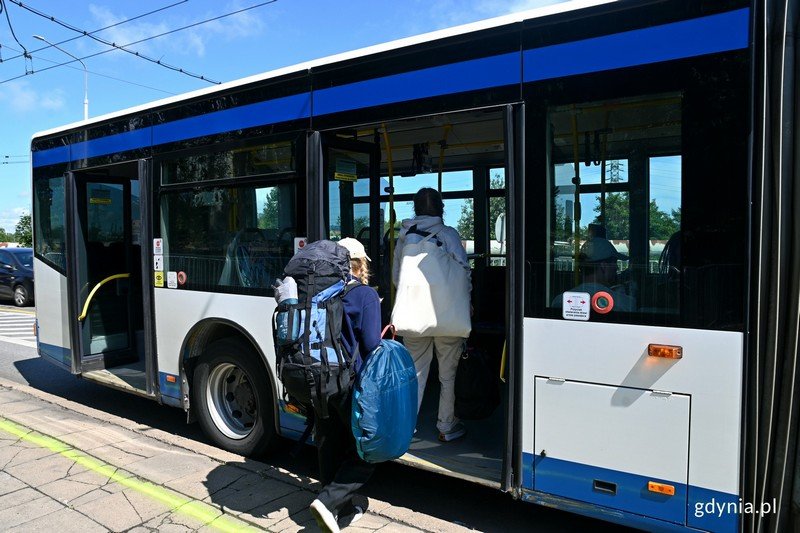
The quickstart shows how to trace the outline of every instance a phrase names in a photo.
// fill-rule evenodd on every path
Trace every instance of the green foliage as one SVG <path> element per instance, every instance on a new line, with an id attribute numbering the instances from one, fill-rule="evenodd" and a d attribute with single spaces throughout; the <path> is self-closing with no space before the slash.
<path id="1" fill-rule="evenodd" d="M 15 230 L 16 231 L 15 238 L 19 245 L 25 247 L 32 247 L 32 219 L 30 213 L 25 213 L 20 218 L 16 225 Z"/>
<path id="2" fill-rule="evenodd" d="M 279 197 L 279 187 L 274 187 L 268 193 L 264 207 L 262 211 L 258 216 L 257 227 L 261 229 L 278 229 L 279 213 L 278 207 Z"/>
<path id="3" fill-rule="evenodd" d="M 461 238 L 465 240 L 474 240 L 474 203 L 472 199 L 468 199 L 462 204 L 461 213 L 456 228 Z M 489 198 L 489 220 L 490 238 L 494 239 L 494 224 L 500 214 L 505 213 L 505 196 Z M 505 189 L 505 179 L 501 174 L 497 173 L 490 178 L 491 189 Z"/>
<path id="4" fill-rule="evenodd" d="M 10 234 L 6 232 L 4 228 L 0 228 L 0 242 L 7 242 L 14 241 L 16 236 L 12 233 Z"/>

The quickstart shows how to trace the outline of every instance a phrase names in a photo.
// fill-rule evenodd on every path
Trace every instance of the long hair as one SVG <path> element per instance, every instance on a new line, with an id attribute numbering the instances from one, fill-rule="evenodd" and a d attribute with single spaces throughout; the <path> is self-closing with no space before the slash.
<path id="1" fill-rule="evenodd" d="M 369 284 L 369 261 L 365 258 L 358 258 L 354 259 L 350 259 L 350 270 L 352 275 L 359 279 L 362 284 L 367 285 Z"/>

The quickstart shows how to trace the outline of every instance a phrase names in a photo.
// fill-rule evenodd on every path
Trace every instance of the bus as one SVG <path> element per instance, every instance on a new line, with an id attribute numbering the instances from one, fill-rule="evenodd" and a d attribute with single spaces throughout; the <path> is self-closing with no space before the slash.
<path id="1" fill-rule="evenodd" d="M 288 401 L 276 375 L 271 320 L 276 304 L 271 286 L 298 247 L 311 240 L 353 237 L 365 244 L 387 321 L 393 300 L 390 267 L 399 221 L 412 215 L 411 196 L 423 186 L 442 191 L 446 223 L 458 229 L 470 256 L 474 313 L 470 345 L 486 352 L 502 401 L 487 419 L 465 421 L 469 434 L 458 442 L 438 443 L 435 428 L 438 382 L 431 378 L 410 450 L 398 462 L 496 488 L 516 498 L 643 529 L 725 531 L 786 527 L 791 516 L 797 422 L 796 409 L 797 268 L 791 212 L 794 88 L 781 73 L 795 72 L 790 52 L 797 15 L 788 1 L 705 0 L 579 0 L 425 34 L 285 68 L 38 133 L 31 143 L 38 352 L 42 357 L 88 380 L 183 409 L 218 446 L 242 455 L 263 455 L 279 437 L 299 438 L 306 427 L 302 409 Z M 603 291 L 588 282 L 591 243 L 615 258 Z"/>

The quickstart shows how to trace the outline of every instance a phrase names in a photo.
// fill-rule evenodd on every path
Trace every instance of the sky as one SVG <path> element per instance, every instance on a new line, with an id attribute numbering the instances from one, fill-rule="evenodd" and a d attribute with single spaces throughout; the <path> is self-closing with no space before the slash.
<path id="1" fill-rule="evenodd" d="M 79 121 L 83 116 L 84 71 L 79 62 L 47 69 L 72 58 L 32 36 L 39 35 L 53 43 L 79 37 L 59 45 L 64 51 L 83 59 L 88 75 L 89 116 L 92 117 L 209 86 L 208 82 L 177 73 L 91 39 L 48 19 L 52 16 L 71 27 L 90 32 L 125 20 L 129 21 L 93 35 L 123 45 L 259 4 L 266 0 L 112 0 L 95 2 L 52 0 L 25 0 L 23 4 L 48 16 L 37 15 L 8 0 L 1 0 L 6 8 L 0 17 L 0 227 L 12 232 L 21 214 L 31 211 L 29 142 L 34 133 Z M 322 0 L 279 0 L 253 9 L 133 45 L 129 49 L 206 78 L 224 82 L 318 58 L 431 31 L 555 3 L 561 0 L 350 0 L 337 2 Z M 31 60 L 19 56 L 23 46 L 31 53 Z M 173 6 L 143 18 L 133 18 L 168 6 Z"/>

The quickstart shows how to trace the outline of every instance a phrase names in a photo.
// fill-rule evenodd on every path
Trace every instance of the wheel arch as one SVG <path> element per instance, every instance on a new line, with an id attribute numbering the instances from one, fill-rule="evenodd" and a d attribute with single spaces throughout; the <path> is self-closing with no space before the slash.
<path id="1" fill-rule="evenodd" d="M 276 434 L 280 435 L 279 397 L 275 375 L 263 351 L 250 333 L 239 324 L 224 318 L 210 317 L 202 320 L 193 326 L 183 340 L 180 353 L 181 360 L 180 367 L 183 379 L 187 385 L 187 390 L 183 391 L 188 403 L 191 396 L 190 392 L 193 380 L 194 368 L 199 358 L 210 344 L 221 339 L 237 338 L 247 343 L 256 353 L 269 378 L 273 401 L 273 418 Z M 192 407 L 189 403 L 190 415 Z"/>

